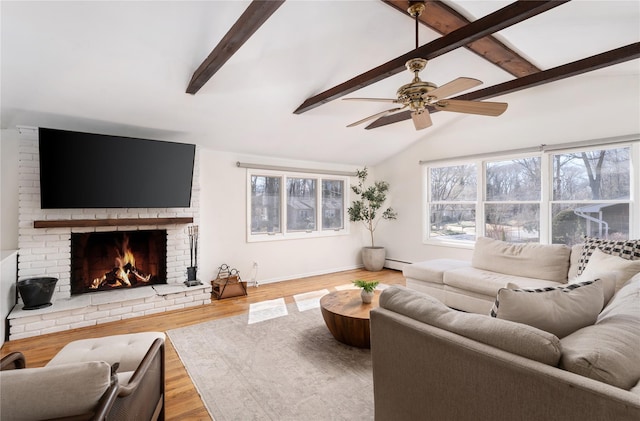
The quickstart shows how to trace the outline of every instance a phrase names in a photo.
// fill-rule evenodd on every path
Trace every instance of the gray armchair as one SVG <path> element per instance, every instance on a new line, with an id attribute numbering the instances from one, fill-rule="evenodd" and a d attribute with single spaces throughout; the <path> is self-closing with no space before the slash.
<path id="1" fill-rule="evenodd" d="M 3 419 L 26 420 L 164 420 L 164 334 L 156 331 L 74 341 L 68 344 L 44 367 L 27 369 L 24 356 L 17 351 L 2 358 L 0 376 L 0 411 Z"/>

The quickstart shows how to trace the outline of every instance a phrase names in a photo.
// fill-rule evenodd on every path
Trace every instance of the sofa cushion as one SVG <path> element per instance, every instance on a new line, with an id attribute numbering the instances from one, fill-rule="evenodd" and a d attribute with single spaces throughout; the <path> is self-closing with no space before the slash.
<path id="1" fill-rule="evenodd" d="M 470 267 L 447 271 L 444 275 L 444 284 L 459 289 L 487 296 L 494 299 L 500 288 L 504 288 L 509 283 L 514 283 L 522 287 L 540 288 L 560 285 L 558 282 L 505 274 Z"/>
<path id="2" fill-rule="evenodd" d="M 0 372 L 0 414 L 2 419 L 17 421 L 26 420 L 38 420 L 67 417 L 88 413 L 93 410 L 110 384 L 111 368 L 107 363 L 100 361 L 91 361 L 59 365 L 48 367 L 19 369 Z M 37 399 L 22 399 L 26 396 L 37 396 Z"/>
<path id="3" fill-rule="evenodd" d="M 625 284 L 601 313 L 594 325 L 585 327 L 569 335 L 561 340 L 563 351 L 560 363 L 560 368 L 600 381 L 628 390 L 637 385 L 640 380 L 640 355 L 639 351 L 640 337 L 640 273 Z"/>
<path id="4" fill-rule="evenodd" d="M 460 335 L 526 358 L 532 359 L 548 365 L 556 366 L 560 358 L 561 348 L 559 339 L 554 335 L 536 328 L 489 317 L 485 315 L 461 312 L 449 308 L 434 298 L 422 293 L 410 290 L 401 286 L 391 286 L 382 292 L 380 298 L 380 307 L 406 316 L 416 320 Z"/>
<path id="5" fill-rule="evenodd" d="M 620 257 L 627 260 L 640 260 L 640 239 L 636 240 L 626 240 L 620 241 L 612 240 L 608 240 L 592 237 L 585 237 L 581 255 L 578 264 L 578 276 L 582 273 L 586 267 L 590 258 L 595 250 L 599 249 L 605 253 L 608 254 Z"/>
<path id="6" fill-rule="evenodd" d="M 597 248 L 592 252 L 586 267 L 581 274 L 590 277 L 596 277 L 604 273 L 611 273 L 615 275 L 615 291 L 619 290 L 631 277 L 640 272 L 640 260 L 628 260 L 619 256 L 608 254 Z"/>
<path id="7" fill-rule="evenodd" d="M 434 259 L 432 260 L 405 265 L 403 268 L 403 274 L 405 277 L 428 282 L 442 284 L 444 272 L 458 268 L 470 266 L 470 262 L 461 260 L 449 259 Z"/>
<path id="8" fill-rule="evenodd" d="M 537 289 L 514 289 L 504 288 L 499 290 L 491 315 L 498 318 L 526 324 L 547 331 L 561 338 L 585 326 L 593 324 L 603 307 L 604 298 L 601 280 L 596 280 L 563 286 Z"/>
<path id="9" fill-rule="evenodd" d="M 564 245 L 547 245 L 535 243 L 515 244 L 480 236 L 476 241 L 471 265 L 476 268 L 505 274 L 561 282 L 566 282 L 569 268 L 571 248 Z"/>
<path id="10" fill-rule="evenodd" d="M 156 338 L 166 339 L 164 333 L 160 332 L 143 332 L 137 333 L 111 336 L 73 341 L 66 345 L 46 366 L 65 364 L 72 362 L 98 360 L 105 361 L 110 364 L 119 363 L 119 372 L 135 371 Z"/>

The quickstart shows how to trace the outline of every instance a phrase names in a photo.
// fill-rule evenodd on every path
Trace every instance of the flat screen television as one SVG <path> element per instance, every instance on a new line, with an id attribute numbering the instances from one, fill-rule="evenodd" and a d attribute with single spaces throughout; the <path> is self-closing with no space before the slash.
<path id="1" fill-rule="evenodd" d="M 166 208 L 190 206 L 195 150 L 195 145 L 171 142 L 76 132 L 45 128 L 39 128 L 40 185 L 42 209 L 87 208 Z"/>

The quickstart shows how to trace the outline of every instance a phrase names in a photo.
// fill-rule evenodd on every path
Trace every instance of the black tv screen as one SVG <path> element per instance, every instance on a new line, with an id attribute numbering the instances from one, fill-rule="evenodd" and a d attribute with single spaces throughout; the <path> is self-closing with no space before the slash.
<path id="1" fill-rule="evenodd" d="M 189 207 L 190 203 L 195 152 L 195 145 L 171 142 L 84 133 L 44 128 L 39 128 L 41 209 L 87 208 L 156 208 Z"/>

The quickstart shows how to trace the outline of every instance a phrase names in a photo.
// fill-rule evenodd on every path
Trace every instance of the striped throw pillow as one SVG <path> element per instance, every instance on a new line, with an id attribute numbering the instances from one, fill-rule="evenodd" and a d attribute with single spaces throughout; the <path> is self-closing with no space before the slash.
<path id="1" fill-rule="evenodd" d="M 593 237 L 584 237 L 584 242 L 582 252 L 578 264 L 578 275 L 582 274 L 594 250 L 598 248 L 607 254 L 618 256 L 628 260 L 640 260 L 640 239 L 636 240 L 623 240 L 621 241 L 609 240 Z"/>

